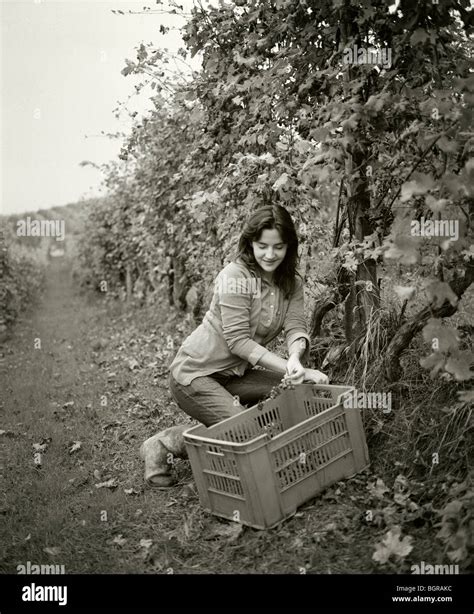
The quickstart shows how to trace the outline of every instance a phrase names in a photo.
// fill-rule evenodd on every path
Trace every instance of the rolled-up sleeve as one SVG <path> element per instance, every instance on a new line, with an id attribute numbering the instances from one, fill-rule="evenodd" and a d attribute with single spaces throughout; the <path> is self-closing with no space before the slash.
<path id="1" fill-rule="evenodd" d="M 302 358 L 303 362 L 307 360 L 309 356 L 310 346 L 310 338 L 307 331 L 307 327 L 304 312 L 304 288 L 301 280 L 297 278 L 294 292 L 290 300 L 284 323 L 284 328 L 286 336 L 286 343 L 289 352 L 291 346 L 297 339 L 302 338 L 307 339 L 306 348 Z"/>
<path id="2" fill-rule="evenodd" d="M 218 302 L 221 315 L 223 334 L 230 351 L 237 356 L 247 361 L 254 366 L 268 350 L 251 338 L 250 327 L 250 318 L 252 295 L 248 278 L 244 277 L 239 270 L 226 270 L 226 276 L 221 278 L 218 287 Z"/>

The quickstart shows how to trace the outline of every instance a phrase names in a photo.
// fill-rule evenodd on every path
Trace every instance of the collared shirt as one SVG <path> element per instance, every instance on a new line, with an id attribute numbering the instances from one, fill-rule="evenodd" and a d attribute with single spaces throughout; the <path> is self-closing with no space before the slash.
<path id="1" fill-rule="evenodd" d="M 286 342 L 288 349 L 295 340 L 302 337 L 308 340 L 303 360 L 308 357 L 310 341 L 304 315 L 304 295 L 302 282 L 297 276 L 293 295 L 286 299 L 280 289 L 273 283 L 256 276 L 240 259 L 229 264 L 220 272 L 215 281 L 213 295 L 210 306 L 199 326 L 186 338 L 170 366 L 170 371 L 176 381 L 187 386 L 197 377 L 219 372 L 226 375 L 242 376 L 249 365 L 255 366 L 267 351 L 266 347 L 284 328 L 286 335 Z"/>

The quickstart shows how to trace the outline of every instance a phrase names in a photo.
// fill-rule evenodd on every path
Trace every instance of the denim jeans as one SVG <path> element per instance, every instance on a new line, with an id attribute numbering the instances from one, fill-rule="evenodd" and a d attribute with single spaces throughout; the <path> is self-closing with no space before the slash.
<path id="1" fill-rule="evenodd" d="M 207 426 L 211 426 L 244 410 L 244 405 L 250 407 L 268 395 L 273 387 L 281 382 L 283 375 L 264 369 L 248 369 L 242 377 L 234 376 L 227 376 L 220 373 L 214 373 L 208 376 L 201 376 L 194 379 L 190 385 L 182 385 L 175 380 L 171 374 L 169 381 L 171 394 L 178 405 L 185 413 Z"/>

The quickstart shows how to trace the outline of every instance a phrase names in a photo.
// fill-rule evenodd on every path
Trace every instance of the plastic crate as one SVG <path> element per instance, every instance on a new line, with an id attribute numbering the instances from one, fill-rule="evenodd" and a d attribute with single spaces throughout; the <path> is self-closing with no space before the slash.
<path id="1" fill-rule="evenodd" d="M 200 425 L 193 427 L 183 434 L 201 504 L 208 512 L 259 529 L 270 528 L 292 515 L 300 505 L 334 482 L 350 477 L 367 467 L 369 463 L 368 451 L 359 410 L 343 406 L 343 396 L 354 389 L 347 386 L 300 384 L 292 390 L 286 390 L 276 398 L 254 406 L 210 427 Z"/>

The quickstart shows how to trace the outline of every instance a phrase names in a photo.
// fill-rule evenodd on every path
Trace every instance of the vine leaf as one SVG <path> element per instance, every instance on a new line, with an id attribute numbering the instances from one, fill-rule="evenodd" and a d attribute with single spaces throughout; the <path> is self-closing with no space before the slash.
<path id="1" fill-rule="evenodd" d="M 416 288 L 414 287 L 406 286 L 408 287 L 400 286 L 396 286 L 395 285 L 394 290 L 398 297 L 403 301 L 407 300 L 408 301 L 413 299 L 416 293 Z"/>
<path id="2" fill-rule="evenodd" d="M 412 543 L 413 539 L 411 536 L 406 536 L 401 539 L 401 530 L 400 526 L 396 525 L 387 532 L 382 542 L 376 545 L 376 549 L 372 557 L 376 561 L 382 565 L 388 562 L 391 556 L 402 559 L 408 555 L 413 549 Z"/>
<path id="3" fill-rule="evenodd" d="M 445 366 L 445 370 L 453 375 L 457 381 L 463 381 L 468 380 L 474 377 L 474 372 L 471 368 L 470 365 L 474 364 L 474 355 L 471 351 L 458 352 L 455 356 L 450 356 L 447 361 Z"/>
<path id="4" fill-rule="evenodd" d="M 436 348 L 438 352 L 447 353 L 450 351 L 455 351 L 458 347 L 458 338 L 454 329 L 442 326 L 442 322 L 441 319 L 431 318 L 425 326 L 422 332 L 424 340 L 432 345 L 434 340 L 436 340 Z"/>
<path id="5" fill-rule="evenodd" d="M 428 34 L 424 29 L 420 28 L 417 28 L 413 33 L 410 38 L 410 42 L 413 46 L 419 43 L 423 43 L 427 40 L 429 35 Z"/>
<path id="6" fill-rule="evenodd" d="M 434 188 L 435 184 L 433 178 L 429 175 L 421 173 L 417 173 L 416 178 L 406 182 L 402 185 L 401 192 L 401 202 L 405 202 L 409 200 L 414 196 L 422 195 Z"/>
<path id="7" fill-rule="evenodd" d="M 426 369 L 430 369 L 430 377 L 433 379 L 442 371 L 445 365 L 446 359 L 444 355 L 439 352 L 435 352 L 426 357 L 419 360 L 421 366 Z"/>
<path id="8" fill-rule="evenodd" d="M 458 298 L 448 283 L 444 282 L 427 280 L 425 290 L 434 308 L 440 308 L 446 300 L 450 302 L 451 305 L 455 306 L 458 302 Z"/>
<path id="9" fill-rule="evenodd" d="M 442 136 L 437 142 L 437 147 L 439 147 L 443 152 L 448 153 L 455 153 L 458 149 L 460 144 L 456 141 L 448 139 L 446 136 Z"/>
<path id="10" fill-rule="evenodd" d="M 474 389 L 470 389 L 472 390 L 464 391 L 460 391 L 458 392 L 458 396 L 461 401 L 466 403 L 470 403 L 474 402 Z"/>
<path id="11" fill-rule="evenodd" d="M 284 172 L 275 182 L 272 187 L 276 191 L 287 185 L 287 184 L 289 180 L 288 174 Z"/>
<path id="12" fill-rule="evenodd" d="M 414 264 L 418 262 L 420 258 L 420 255 L 417 247 L 418 243 L 415 238 L 407 236 L 398 235 L 394 238 L 392 243 L 388 245 L 388 247 L 385 252 L 385 258 L 398 260 L 402 264 Z"/>
<path id="13" fill-rule="evenodd" d="M 381 478 L 377 478 L 376 483 L 370 482 L 367 486 L 367 490 L 369 490 L 370 494 L 379 499 L 383 499 L 386 492 L 389 492 L 390 490 L 385 484 Z"/>
<path id="14" fill-rule="evenodd" d="M 430 194 L 425 196 L 425 204 L 433 213 L 437 213 L 442 211 L 449 202 L 447 199 L 437 199 Z"/>

